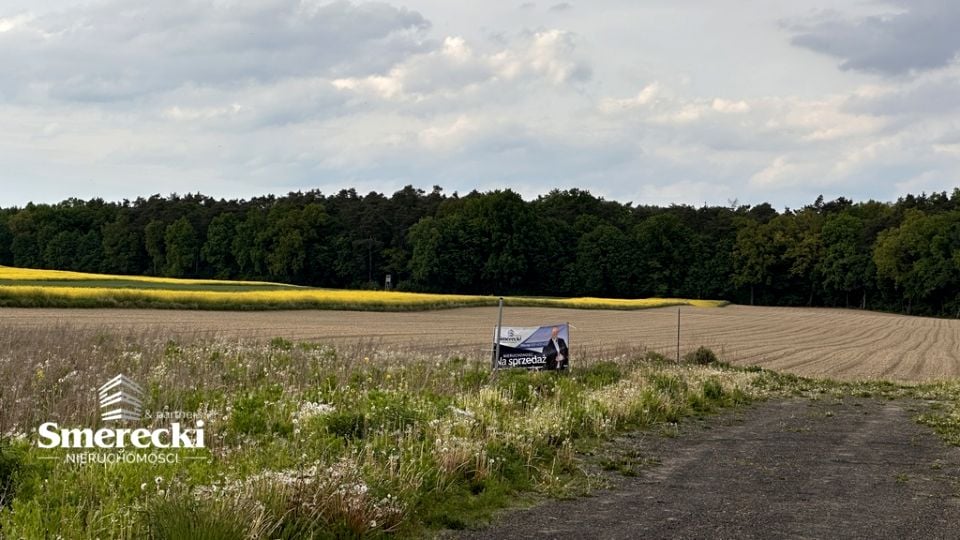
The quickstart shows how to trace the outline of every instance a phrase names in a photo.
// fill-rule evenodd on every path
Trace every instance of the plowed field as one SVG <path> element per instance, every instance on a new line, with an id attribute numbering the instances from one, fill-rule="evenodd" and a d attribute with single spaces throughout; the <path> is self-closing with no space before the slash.
<path id="1" fill-rule="evenodd" d="M 918 381 L 960 377 L 960 321 L 891 315 L 851 310 L 731 306 L 717 309 L 682 307 L 680 319 L 681 353 L 701 345 L 713 348 L 726 360 L 740 365 L 757 365 L 802 375 L 834 378 L 842 380 L 871 379 Z M 417 348 L 432 352 L 455 352 L 483 354 L 489 350 L 497 315 L 496 308 L 481 307 L 410 313 L 326 311 L 224 312 L 111 309 L 0 309 L 0 328 L 27 327 L 49 330 L 78 328 L 130 332 L 152 332 L 169 337 L 220 336 L 232 338 L 267 338 L 377 344 Z M 536 308 L 506 308 L 503 325 L 519 326 L 571 322 L 571 346 L 581 354 L 591 351 L 624 352 L 651 348 L 672 357 L 676 354 L 677 308 L 619 311 Z"/>

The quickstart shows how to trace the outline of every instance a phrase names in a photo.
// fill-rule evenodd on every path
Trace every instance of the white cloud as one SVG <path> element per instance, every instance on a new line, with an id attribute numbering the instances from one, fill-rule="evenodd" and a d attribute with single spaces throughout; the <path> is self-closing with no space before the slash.
<path id="1" fill-rule="evenodd" d="M 795 183 L 798 179 L 795 174 L 800 170 L 796 164 L 789 162 L 786 156 L 777 156 L 770 164 L 753 175 L 750 179 L 750 183 L 756 186 L 767 187 L 778 185 L 789 184 Z"/>
<path id="2" fill-rule="evenodd" d="M 746 101 L 741 100 L 737 101 L 733 101 L 720 98 L 714 98 L 712 105 L 712 110 L 723 113 L 744 113 L 750 111 L 750 107 Z"/>
<path id="3" fill-rule="evenodd" d="M 680 180 L 671 182 L 664 185 L 648 184 L 642 186 L 633 199 L 643 201 L 648 204 L 668 205 L 678 203 L 682 203 L 699 206 L 705 203 L 720 204 L 727 200 L 736 199 L 736 190 L 728 184 L 705 181 Z"/>
<path id="4" fill-rule="evenodd" d="M 657 81 L 647 85 L 642 89 L 633 97 L 620 99 L 612 98 L 603 99 L 600 103 L 600 110 L 607 113 L 616 112 L 620 110 L 630 109 L 647 106 L 652 103 L 657 96 L 660 90 L 660 85 Z"/>
<path id="5" fill-rule="evenodd" d="M 274 0 L 258 3 L 227 3 L 205 0 L 181 4 L 172 10 L 168 4 L 145 1 L 109 1 L 85 4 L 31 18 L 3 19 L 7 31 L 0 33 L 0 62 L 7 75 L 0 84 L 13 99 L 36 102 L 44 97 L 67 102 L 108 102 L 137 99 L 171 90 L 188 81 L 199 86 L 231 86 L 254 81 L 265 83 L 291 77 L 316 76 L 378 69 L 421 49 L 429 22 L 418 13 L 377 2 L 355 4 L 350 2 L 314 3 L 291 0 Z"/>
<path id="6" fill-rule="evenodd" d="M 955 174 L 946 174 L 940 171 L 925 171 L 925 172 L 901 181 L 895 183 L 894 188 L 900 193 L 908 193 L 915 194 L 945 191 L 949 193 L 959 187 Z"/>
<path id="7" fill-rule="evenodd" d="M 451 123 L 446 123 L 438 125 L 433 125 L 420 130 L 418 134 L 418 140 L 423 147 L 429 150 L 447 150 L 461 147 L 465 138 L 478 132 L 478 127 L 476 123 L 464 115 L 460 115 Z"/>
<path id="8" fill-rule="evenodd" d="M 33 15 L 29 13 L 25 13 L 8 17 L 0 17 L 0 33 L 8 32 L 17 28 L 22 27 L 34 19 Z"/>
<path id="9" fill-rule="evenodd" d="M 960 7 L 953 0 L 889 0 L 875 3 L 883 8 L 885 12 L 856 17 L 848 17 L 836 12 L 819 13 L 816 17 L 788 22 L 786 26 L 795 33 L 793 44 L 841 59 L 840 68 L 847 70 L 859 70 L 895 76 L 942 68 L 954 62 L 960 50 L 960 34 L 956 30 L 960 20 Z"/>
<path id="10" fill-rule="evenodd" d="M 566 32 L 554 29 L 516 38 L 505 47 L 491 52 L 476 52 L 462 36 L 447 36 L 439 48 L 411 56 L 390 68 L 385 75 L 375 74 L 364 77 L 338 78 L 331 83 L 338 89 L 363 93 L 388 100 L 407 101 L 421 101 L 430 97 L 456 97 L 484 86 L 498 85 L 502 86 L 511 85 L 530 80 L 541 80 L 557 86 L 586 80 L 591 70 L 578 54 L 575 37 Z"/>
<path id="11" fill-rule="evenodd" d="M 746 20 L 707 2 L 650 4 L 608 0 L 562 13 L 487 2 L 444 3 L 439 0 L 409 0 L 415 10 L 380 2 L 270 0 L 254 3 L 197 0 L 174 9 L 160 2 L 101 0 L 41 11 L 0 13 L 0 118 L 0 164 L 17 185 L 0 190 L 0 205 L 71 196 L 133 197 L 147 192 L 198 191 L 229 197 L 313 187 L 391 190 L 408 183 L 466 191 L 476 188 L 515 187 L 529 197 L 556 187 L 579 187 L 637 203 L 763 201 L 801 206 L 819 193 L 888 199 L 910 185 L 923 189 L 960 174 L 960 66 L 895 78 L 879 78 L 837 70 L 831 61 L 792 46 L 775 21 L 799 9 L 785 0 L 771 1 Z M 844 0 L 846 14 L 862 8 Z"/>

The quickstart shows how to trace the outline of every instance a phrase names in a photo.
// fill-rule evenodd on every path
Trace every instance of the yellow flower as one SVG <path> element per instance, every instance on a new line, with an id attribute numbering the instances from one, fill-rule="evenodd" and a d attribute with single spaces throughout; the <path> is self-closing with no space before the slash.
<path id="1" fill-rule="evenodd" d="M 54 300 L 87 300 L 92 303 L 121 304 L 125 302 L 136 303 L 191 305 L 210 308 L 244 306 L 255 307 L 286 306 L 292 307 L 397 309 L 454 306 L 496 306 L 497 298 L 490 296 L 415 293 L 391 291 L 323 289 L 262 282 L 182 279 L 136 276 L 119 276 L 48 270 L 25 269 L 0 266 L 0 298 L 38 297 Z M 576 298 L 544 298 L 512 297 L 507 301 L 513 306 L 529 306 L 622 309 L 637 309 L 681 305 L 701 307 L 718 307 L 726 304 L 720 301 L 661 298 L 640 299 Z M 230 290 L 203 289 L 205 285 L 222 287 L 228 286 Z"/>

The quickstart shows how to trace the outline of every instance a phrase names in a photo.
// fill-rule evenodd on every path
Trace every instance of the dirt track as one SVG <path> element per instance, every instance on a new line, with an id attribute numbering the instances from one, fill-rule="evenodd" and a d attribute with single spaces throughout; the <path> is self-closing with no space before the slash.
<path id="1" fill-rule="evenodd" d="M 744 412 L 739 419 L 734 414 L 708 423 L 709 430 L 694 428 L 676 439 L 640 435 L 618 441 L 616 446 L 661 459 L 661 463 L 641 470 L 635 478 L 614 478 L 614 488 L 591 497 L 562 501 L 550 500 L 528 510 L 509 512 L 490 529 L 468 533 L 462 538 L 602 538 L 606 539 L 669 538 L 958 538 L 956 524 L 960 518 L 957 477 L 960 472 L 960 449 L 947 446 L 928 429 L 913 422 L 912 416 L 924 407 L 923 403 L 847 399 L 841 402 L 795 400 L 762 404 Z"/>
<path id="2" fill-rule="evenodd" d="M 706 344 L 734 363 L 753 364 L 803 375 L 830 377 L 845 380 L 878 378 L 905 381 L 916 381 L 960 377 L 960 322 L 849 310 L 731 306 L 719 309 L 681 308 L 681 351 Z M 0 308 L 0 327 L 49 327 L 59 325 L 138 331 L 149 330 L 181 336 L 204 335 L 261 338 L 277 337 L 342 342 L 377 341 L 387 344 L 413 345 L 428 350 L 488 351 L 496 319 L 496 308 L 468 308 L 427 312 L 395 313 L 316 311 L 260 312 L 219 312 L 147 310 L 20 309 Z M 668 308 L 634 311 L 609 311 L 536 308 L 507 308 L 503 324 L 516 326 L 570 322 L 573 347 L 625 351 L 643 347 L 674 356 L 676 343 L 677 308 Z"/>

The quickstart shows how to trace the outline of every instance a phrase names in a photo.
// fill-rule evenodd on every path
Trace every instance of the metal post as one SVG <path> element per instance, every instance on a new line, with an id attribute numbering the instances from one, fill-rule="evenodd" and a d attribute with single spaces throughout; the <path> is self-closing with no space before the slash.
<path id="1" fill-rule="evenodd" d="M 680 361 L 680 312 L 681 308 L 678 306 L 677 319 L 677 339 L 676 356 L 676 360 L 678 364 Z"/>
<path id="2" fill-rule="evenodd" d="M 500 354 L 500 344 L 502 321 L 504 302 L 503 297 L 499 297 L 499 302 L 498 323 L 497 323 L 495 339 L 495 349 L 493 363 L 493 368 L 495 371 L 498 367 L 498 362 Z"/>

